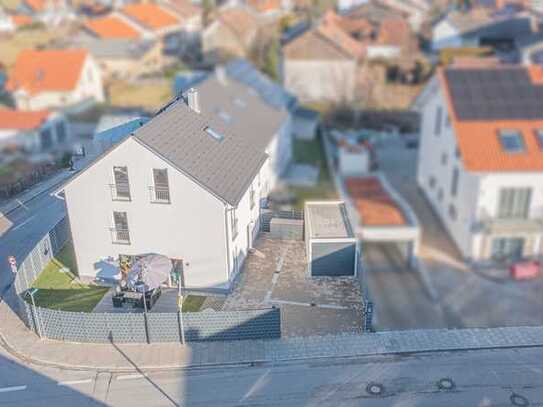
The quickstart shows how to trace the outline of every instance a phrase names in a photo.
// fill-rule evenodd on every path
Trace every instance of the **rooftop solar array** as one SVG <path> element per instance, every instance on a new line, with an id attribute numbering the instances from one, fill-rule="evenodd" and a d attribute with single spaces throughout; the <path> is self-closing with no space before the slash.
<path id="1" fill-rule="evenodd" d="M 529 73 L 524 68 L 496 69 L 446 69 L 445 74 L 454 109 L 459 120 L 471 121 L 482 120 L 528 120 L 543 119 L 543 86 L 532 83 Z"/>

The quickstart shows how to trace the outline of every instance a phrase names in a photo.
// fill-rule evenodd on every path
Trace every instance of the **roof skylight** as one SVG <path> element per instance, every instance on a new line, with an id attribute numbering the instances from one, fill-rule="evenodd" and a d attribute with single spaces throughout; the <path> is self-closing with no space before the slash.
<path id="1" fill-rule="evenodd" d="M 511 153 L 516 153 L 523 152 L 525 148 L 524 141 L 520 132 L 516 130 L 499 130 L 499 136 L 502 147 L 506 152 Z"/>
<path id="2" fill-rule="evenodd" d="M 214 139 L 219 142 L 222 142 L 224 139 L 224 135 L 221 133 L 220 133 L 209 127 L 207 127 L 203 130 Z"/>

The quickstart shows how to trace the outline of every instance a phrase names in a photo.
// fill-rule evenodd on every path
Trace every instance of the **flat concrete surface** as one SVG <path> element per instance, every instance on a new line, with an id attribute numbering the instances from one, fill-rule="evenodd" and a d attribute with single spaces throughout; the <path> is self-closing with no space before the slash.
<path id="1" fill-rule="evenodd" d="M 430 354 L 410 356 L 377 356 L 305 361 L 285 364 L 189 370 L 157 371 L 140 370 L 132 373 L 117 373 L 108 371 L 76 370 L 49 368 L 19 361 L 0 351 L 0 404 L 23 406 L 151 406 L 342 406 L 406 406 L 429 407 L 472 406 L 486 407 L 511 406 L 534 406 L 543 404 L 543 365 L 540 349 L 509 349 Z M 370 394 L 374 390 L 382 390 L 381 394 Z"/>
<path id="2" fill-rule="evenodd" d="M 229 310 L 257 308 L 274 305 L 280 307 L 282 311 L 283 335 L 288 336 L 302 336 L 332 334 L 344 332 L 360 332 L 362 324 L 362 310 L 360 289 L 357 279 L 346 277 L 311 277 L 307 274 L 305 246 L 303 241 L 284 241 L 267 238 L 265 234 L 255 245 L 256 251 L 247 258 L 235 288 L 225 301 L 224 308 Z M 282 258 L 280 270 L 278 273 L 278 258 Z"/>
<path id="3" fill-rule="evenodd" d="M 379 145 L 377 152 L 380 169 L 384 172 L 391 183 L 402 195 L 413 209 L 420 222 L 421 229 L 420 256 L 425 266 L 425 281 L 402 271 L 402 267 L 393 261 L 389 261 L 389 271 L 386 275 L 381 271 L 368 271 L 368 278 L 372 297 L 376 303 L 378 325 L 386 329 L 441 327 L 457 328 L 470 327 L 490 327 L 532 325 L 543 325 L 543 296 L 543 278 L 520 282 L 504 278 L 495 278 L 492 274 L 478 268 L 473 268 L 463 260 L 454 242 L 426 199 L 416 185 L 417 150 L 405 148 L 402 142 L 393 139 Z M 414 315 L 411 308 L 404 307 L 410 298 L 411 304 L 420 303 Z M 436 298 L 434 302 L 427 298 L 428 288 L 424 285 L 428 283 Z"/>

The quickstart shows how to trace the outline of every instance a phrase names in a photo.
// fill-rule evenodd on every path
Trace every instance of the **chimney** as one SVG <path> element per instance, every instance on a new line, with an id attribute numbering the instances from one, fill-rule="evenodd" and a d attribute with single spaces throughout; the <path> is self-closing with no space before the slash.
<path id="1" fill-rule="evenodd" d="M 196 112 L 196 113 L 200 113 L 200 108 L 199 104 L 198 93 L 196 89 L 192 88 L 190 88 L 187 93 L 187 101 L 189 108 Z"/>
<path id="2" fill-rule="evenodd" d="M 217 65 L 215 68 L 215 74 L 219 83 L 223 85 L 224 86 L 228 84 L 226 73 L 224 66 L 220 65 Z"/>

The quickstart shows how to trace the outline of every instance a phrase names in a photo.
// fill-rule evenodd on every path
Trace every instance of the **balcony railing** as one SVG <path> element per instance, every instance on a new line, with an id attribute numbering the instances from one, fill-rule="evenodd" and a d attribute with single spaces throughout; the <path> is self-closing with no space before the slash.
<path id="1" fill-rule="evenodd" d="M 503 233 L 536 233 L 543 229 L 543 219 L 531 217 L 525 218 L 505 218 L 491 217 L 483 214 L 473 225 L 474 231 L 490 234 Z"/>
<path id="2" fill-rule="evenodd" d="M 131 201 L 131 198 L 130 187 L 128 183 L 118 183 L 114 184 L 110 184 L 111 195 L 113 201 Z"/>
<path id="3" fill-rule="evenodd" d="M 128 245 L 131 243 L 130 240 L 130 234 L 128 229 L 110 228 L 112 243 L 117 244 L 123 244 Z"/>
<path id="4" fill-rule="evenodd" d="M 151 186 L 149 187 L 150 195 L 150 199 L 152 203 L 164 203 L 168 204 L 171 202 L 170 197 L 170 191 L 168 186 Z"/>

